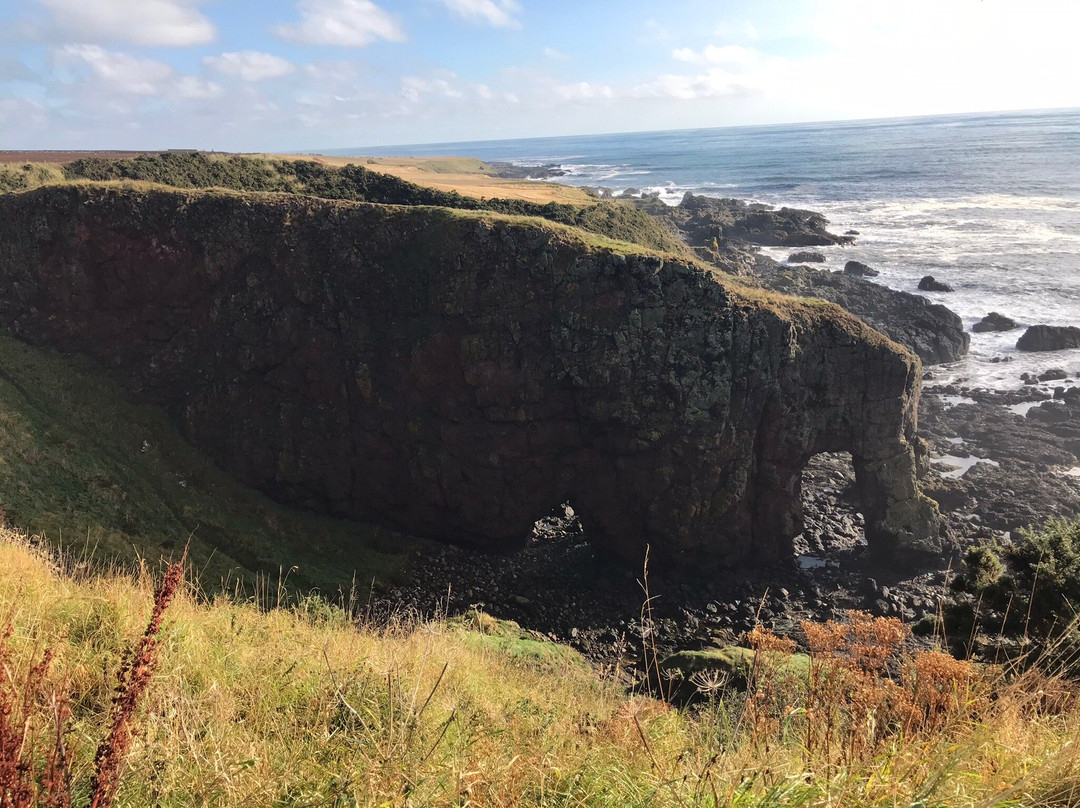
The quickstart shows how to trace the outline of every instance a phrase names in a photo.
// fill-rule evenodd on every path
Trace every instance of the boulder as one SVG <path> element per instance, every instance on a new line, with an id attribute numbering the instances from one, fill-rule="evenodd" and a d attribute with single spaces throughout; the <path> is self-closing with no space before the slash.
<path id="1" fill-rule="evenodd" d="M 996 312 L 991 312 L 973 326 L 971 330 L 976 333 L 989 332 L 1002 332 L 1012 330 L 1017 327 L 1017 322 L 1008 317 Z"/>
<path id="2" fill-rule="evenodd" d="M 939 548 L 937 507 L 919 493 L 916 476 L 925 448 L 916 436 L 921 367 L 917 358 L 838 307 L 747 290 L 702 265 L 632 247 L 614 249 L 573 229 L 540 220 L 437 208 L 338 202 L 296 197 L 69 184 L 0 198 L 0 327 L 28 342 L 88 354 L 110 367 L 142 400 L 159 405 L 228 472 L 284 502 L 345 517 L 381 521 L 417 535 L 504 551 L 526 546 L 536 521 L 570 501 L 594 545 L 638 568 L 649 547 L 657 564 L 702 575 L 719 566 L 774 563 L 793 555 L 793 538 L 802 530 L 801 474 L 812 454 L 850 451 L 869 545 L 874 552 Z"/>
<path id="3" fill-rule="evenodd" d="M 1068 379 L 1068 372 L 1061 368 L 1051 368 L 1037 375 L 1037 381 L 1044 382 Z"/>
<path id="4" fill-rule="evenodd" d="M 928 275 L 923 277 L 918 284 L 919 291 L 942 292 L 950 292 L 954 291 L 953 287 L 948 284 L 938 281 L 932 276 Z"/>
<path id="5" fill-rule="evenodd" d="M 788 259 L 788 263 L 822 263 L 826 261 L 825 257 L 821 252 L 813 251 L 798 251 L 792 253 Z"/>
<path id="6" fill-rule="evenodd" d="M 1080 328 L 1068 326 L 1033 325 L 1029 327 L 1016 343 L 1017 350 L 1033 352 L 1062 350 L 1080 348 Z"/>
<path id="7" fill-rule="evenodd" d="M 852 260 L 846 263 L 843 272 L 847 275 L 857 277 L 877 277 L 880 273 L 862 262 Z"/>

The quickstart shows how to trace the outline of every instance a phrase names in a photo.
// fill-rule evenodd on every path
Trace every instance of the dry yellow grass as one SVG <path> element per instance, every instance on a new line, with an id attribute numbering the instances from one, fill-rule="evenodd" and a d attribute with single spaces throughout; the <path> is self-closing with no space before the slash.
<path id="1" fill-rule="evenodd" d="M 347 157 L 337 157 L 321 155 L 266 155 L 279 159 L 309 160 L 337 167 L 352 164 L 361 165 L 369 169 L 393 175 L 410 182 L 444 191 L 453 191 L 477 198 L 515 199 L 544 204 L 551 202 L 585 205 L 595 204 L 597 200 L 582 189 L 550 182 L 511 180 L 491 176 L 488 168 L 481 161 L 470 158 Z"/>
<path id="2" fill-rule="evenodd" d="M 713 688 L 701 706 L 681 710 L 622 689 L 568 651 L 517 635 L 492 619 L 422 621 L 404 616 L 377 625 L 353 622 L 344 612 L 316 598 L 268 611 L 226 598 L 207 603 L 180 596 L 167 613 L 158 670 L 138 719 L 139 727 L 121 783 L 117 804 L 132 806 L 699 806 L 1077 806 L 1080 760 L 1073 744 L 1080 726 L 1068 688 L 1047 679 L 1027 678 L 1005 684 L 996 674 L 981 680 L 995 698 L 976 698 L 967 686 L 935 696 L 948 715 L 936 714 L 931 732 L 912 725 L 904 732 L 847 723 L 853 714 L 844 694 L 813 709 L 836 712 L 836 749 L 806 748 L 805 684 L 792 679 L 785 699 L 773 676 L 767 690 L 742 694 Z M 74 760 L 75 805 L 87 795 L 93 748 L 104 732 L 115 666 L 144 626 L 153 599 L 152 574 L 91 577 L 77 565 L 63 564 L 6 532 L 0 538 L 0 622 L 14 627 L 6 669 L 17 682 L 45 647 L 55 652 L 54 675 L 74 710 L 67 733 Z M 47 734 L 50 715 L 46 704 L 36 726 Z"/>

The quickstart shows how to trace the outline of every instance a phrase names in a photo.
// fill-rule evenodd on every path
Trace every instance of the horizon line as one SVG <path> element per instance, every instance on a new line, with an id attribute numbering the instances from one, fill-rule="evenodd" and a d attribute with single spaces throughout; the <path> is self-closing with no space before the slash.
<path id="1" fill-rule="evenodd" d="M 823 120 L 804 120 L 759 124 L 734 124 L 714 126 L 662 129 L 620 130 L 559 135 L 543 135 L 524 137 L 465 140 L 432 141 L 340 147 L 318 150 L 260 152 L 297 155 L 354 156 L 368 156 L 358 153 L 360 149 L 372 149 L 381 150 L 397 148 L 443 147 L 448 146 L 522 142 L 526 141 L 600 137 L 618 135 L 643 135 L 728 129 L 760 129 L 790 126 L 815 126 L 837 124 L 859 124 L 932 118 L 1018 114 L 1032 114 L 1075 111 L 1080 112 L 1080 106 L 986 110 L 959 112 L 902 115 L 865 118 L 846 118 Z M 345 155 L 332 153 L 346 151 L 357 153 Z M 377 156 L 398 156 L 394 155 L 372 155 Z"/>

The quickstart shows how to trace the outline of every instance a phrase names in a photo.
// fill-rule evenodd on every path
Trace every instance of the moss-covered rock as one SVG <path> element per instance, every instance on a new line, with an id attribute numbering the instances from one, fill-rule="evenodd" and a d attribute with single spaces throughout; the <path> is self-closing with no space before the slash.
<path id="1" fill-rule="evenodd" d="M 539 219 L 423 206 L 404 207 L 222 192 L 188 192 L 81 184 L 0 197 L 0 325 L 26 341 L 89 353 L 117 369 L 142 398 L 164 406 L 189 440 L 208 451 L 225 469 L 281 501 L 346 517 L 378 520 L 417 535 L 507 549 L 524 544 L 535 521 L 569 499 L 595 542 L 637 565 L 649 545 L 656 560 L 702 573 L 714 564 L 763 563 L 791 554 L 791 539 L 801 530 L 799 488 L 802 466 L 817 451 L 851 451 L 872 547 L 932 546 L 937 510 L 917 491 L 915 426 L 920 370 L 918 359 L 835 306 L 746 289 L 701 265 Z"/>

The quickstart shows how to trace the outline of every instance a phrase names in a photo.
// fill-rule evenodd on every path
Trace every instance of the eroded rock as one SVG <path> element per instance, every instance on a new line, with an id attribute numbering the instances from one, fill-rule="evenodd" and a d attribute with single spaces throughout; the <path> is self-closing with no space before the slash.
<path id="1" fill-rule="evenodd" d="M 638 565 L 649 545 L 656 559 L 696 570 L 787 557 L 801 525 L 800 472 L 810 456 L 823 451 L 851 451 L 871 548 L 936 547 L 937 508 L 916 489 L 916 425 L 920 370 L 918 359 L 836 307 L 739 291 L 705 268 L 652 255 L 624 255 L 587 243 L 579 232 L 555 225 L 433 208 L 409 208 L 276 197 L 66 186 L 0 198 L 0 325 L 27 341 L 91 354 L 121 372 L 142 397 L 159 404 L 227 470 L 280 500 L 345 516 L 380 519 L 420 535 L 505 550 L 526 543 L 535 521 L 563 502 L 572 502 L 592 541 Z"/>
<path id="2" fill-rule="evenodd" d="M 1019 350 L 1034 352 L 1063 350 L 1076 348 L 1080 348 L 1080 328 L 1068 326 L 1033 325 L 1029 327 L 1017 342 L 1016 346 Z"/>

